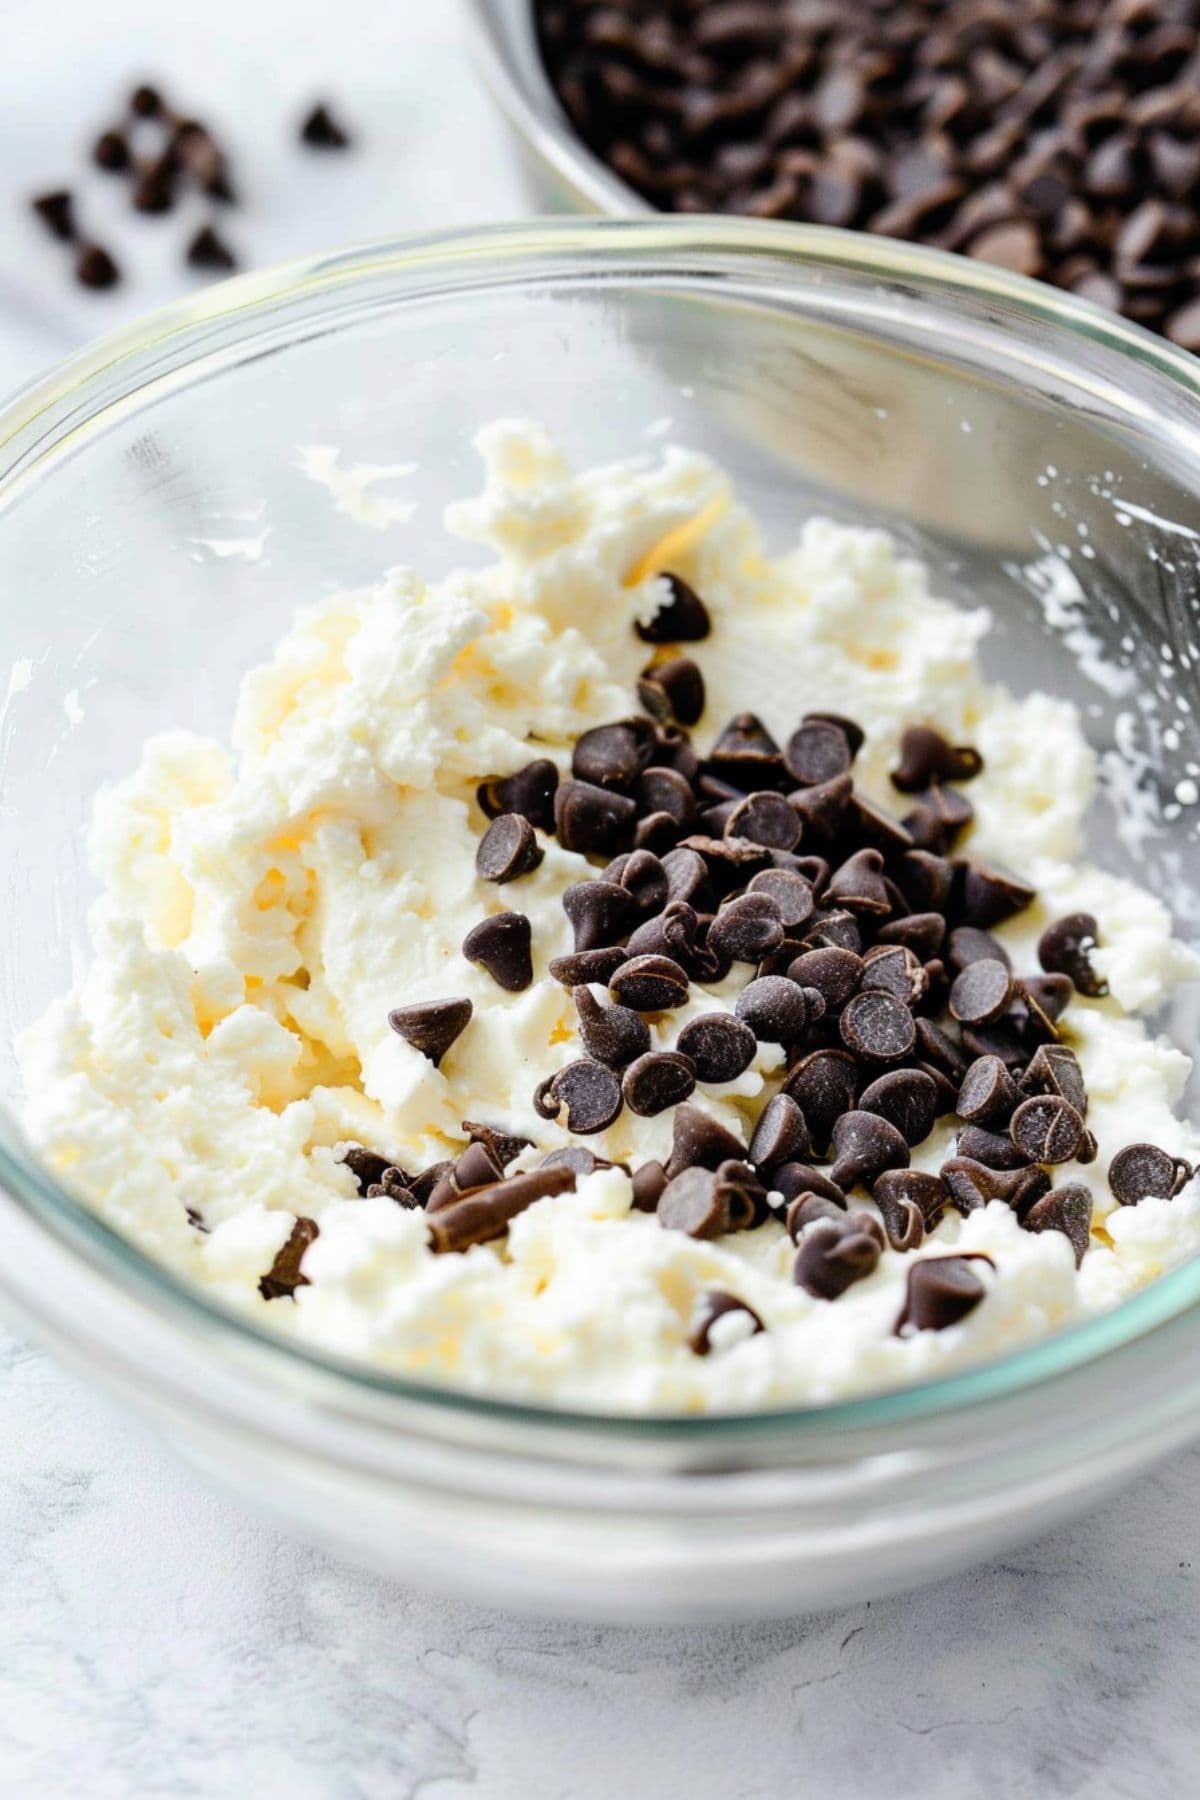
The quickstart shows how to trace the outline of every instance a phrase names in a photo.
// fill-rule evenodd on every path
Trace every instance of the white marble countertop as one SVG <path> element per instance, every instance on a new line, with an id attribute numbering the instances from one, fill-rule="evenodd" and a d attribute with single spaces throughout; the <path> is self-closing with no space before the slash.
<path id="1" fill-rule="evenodd" d="M 390 1588 L 283 1537 L 209 1491 L 35 1349 L 0 1335 L 0 1795 L 116 1797 L 286 1794 L 293 1800 L 612 1800 L 775 1800 L 805 1793 L 827 1800 L 889 1800 L 1169 1799 L 1196 1791 L 1200 1670 L 1200 1448 L 1176 1459 L 1095 1515 L 1004 1560 L 917 1594 L 792 1623 L 669 1634 L 523 1622 Z M 76 293 L 15 195 L 76 177 L 78 150 L 131 77 L 159 76 L 188 107 L 222 122 L 241 153 L 248 201 L 227 227 L 248 259 L 261 261 L 411 226 L 466 222 L 523 211 L 526 202 L 501 133 L 460 54 L 454 0 L 261 1 L 256 8 L 215 0 L 193 13 L 126 0 L 86 9 L 79 0 L 8 0 L 0 75 L 7 199 L 0 215 L 0 387 L 9 385 L 87 336 L 177 292 L 182 221 L 120 221 L 132 278 L 109 298 Z M 285 121 L 321 93 L 340 103 L 364 143 L 355 159 L 306 157 L 289 142 Z M 98 231 L 117 221 L 115 194 L 95 175 L 83 195 Z"/>

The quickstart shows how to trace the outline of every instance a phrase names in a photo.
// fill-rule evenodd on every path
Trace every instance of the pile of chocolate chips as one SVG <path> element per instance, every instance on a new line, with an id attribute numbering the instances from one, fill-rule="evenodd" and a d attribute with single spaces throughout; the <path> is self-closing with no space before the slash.
<path id="1" fill-rule="evenodd" d="M 520 883 L 543 861 L 542 834 L 591 859 L 595 871 L 562 894 L 575 948 L 548 966 L 573 999 L 584 1054 L 538 1083 L 534 1108 L 581 1140 L 609 1128 L 625 1108 L 648 1117 L 673 1108 L 671 1156 L 631 1170 L 635 1206 L 696 1239 L 756 1228 L 776 1211 L 797 1245 L 794 1280 L 829 1301 L 874 1270 L 885 1246 L 911 1251 L 950 1207 L 965 1215 L 995 1200 L 1010 1205 L 1025 1230 L 1063 1232 L 1080 1263 L 1090 1242 L 1091 1194 L 1080 1182 L 1052 1188 L 1046 1169 L 1095 1159 L 1084 1080 L 1060 1024 L 1074 995 L 1106 992 L 1091 960 L 1098 924 L 1086 913 L 1059 918 L 1040 936 L 1038 972 L 1017 973 L 992 929 L 1030 905 L 1035 893 L 1015 874 L 954 851 L 974 812 L 964 788 L 983 768 L 979 753 L 921 725 L 906 730 L 892 782 L 909 809 L 898 819 L 856 790 L 852 768 L 864 735 L 852 719 L 810 712 L 781 746 L 753 713 L 734 717 L 702 758 L 688 735 L 705 708 L 703 673 L 681 647 L 709 635 L 709 611 L 685 580 L 666 574 L 667 603 L 639 634 L 656 648 L 638 684 L 645 712 L 588 730 L 575 743 L 568 779 L 546 758 L 479 786 L 478 803 L 490 821 L 477 846 L 477 874 L 500 887 Z M 502 1236 L 519 1211 L 607 1163 L 582 1140 L 551 1153 L 535 1170 L 505 1173 L 529 1140 L 467 1120 L 468 1147 L 458 1158 L 412 1174 L 357 1145 L 344 1153 L 362 1192 L 427 1212 L 432 1248 L 452 1252 Z M 897 1331 L 943 1328 L 965 1316 L 986 1292 L 967 1254 L 915 1261 Z M 689 1100 L 697 1085 L 730 1083 L 749 1067 L 761 1041 L 784 1047 L 787 1070 L 746 1143 Z M 508 992 L 533 982 L 531 920 L 513 909 L 485 917 L 468 934 L 462 950 Z M 1175 1195 L 1193 1171 L 1155 1145 L 1135 1144 L 1115 1156 L 1108 1177 L 1118 1203 Z M 388 1016 L 394 1030 L 437 1065 L 471 1023 L 471 1001 L 455 997 L 401 1006 Z M 680 1027 L 669 1050 L 652 1049 L 649 1026 L 735 971 L 741 983 L 732 1012 L 717 1004 Z M 717 1291 L 703 1297 L 689 1342 L 702 1355 L 722 1314 L 741 1309 L 748 1330 L 764 1328 L 739 1298 Z M 910 1167 L 911 1152 L 950 1114 L 959 1119 L 955 1152 L 935 1174 Z M 278 1295 L 299 1268 L 291 1239 L 265 1282 Z M 866 1189 L 884 1222 L 853 1205 L 853 1190 Z"/>
<path id="2" fill-rule="evenodd" d="M 872 0 L 537 0 L 543 60 L 561 101 L 582 139 L 652 204 L 664 210 L 735 213 L 853 227 L 943 247 L 1053 282 L 1162 332 L 1189 349 L 1200 349 L 1200 232 L 1194 200 L 1200 173 L 1200 6 L 1195 0 Z"/>

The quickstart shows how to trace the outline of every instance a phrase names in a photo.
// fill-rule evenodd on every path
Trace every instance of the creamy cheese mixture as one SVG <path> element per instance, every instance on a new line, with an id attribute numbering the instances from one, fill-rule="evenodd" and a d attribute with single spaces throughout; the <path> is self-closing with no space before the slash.
<path id="1" fill-rule="evenodd" d="M 105 891 L 94 912 L 95 959 L 84 979 L 23 1040 L 29 1127 L 47 1162 L 120 1232 L 215 1296 L 300 1341 L 476 1391 L 617 1411 L 698 1411 L 820 1401 L 928 1376 L 1011 1349 L 1116 1303 L 1200 1247 L 1198 1192 L 1115 1207 L 1104 1174 L 1116 1150 L 1140 1138 L 1197 1161 L 1200 1136 L 1173 1115 L 1190 1060 L 1140 1021 L 1199 968 L 1156 897 L 1078 860 L 1095 765 L 1071 703 L 984 683 L 976 655 L 989 618 L 941 601 L 885 533 L 811 520 L 787 553 L 769 559 L 755 524 L 711 461 L 681 449 L 576 475 L 538 426 L 503 421 L 480 434 L 488 476 L 482 497 L 450 508 L 449 530 L 494 551 L 492 566 L 428 586 L 409 568 L 302 610 L 270 662 L 245 677 L 231 746 L 175 731 L 150 739 L 136 773 L 98 797 L 90 852 Z M 708 682 L 702 751 L 732 713 L 753 709 L 782 740 L 808 708 L 835 706 L 867 727 L 855 782 L 887 808 L 903 811 L 887 778 L 904 725 L 924 721 L 983 752 L 985 771 L 972 785 L 972 851 L 1011 863 L 1038 889 L 1038 903 L 998 932 L 1019 970 L 1035 971 L 1038 933 L 1064 911 L 1096 914 L 1110 999 L 1074 1001 L 1064 1023 L 1085 1075 L 1098 1159 L 1053 1175 L 1089 1186 L 1094 1198 L 1093 1241 L 1078 1273 L 1065 1235 L 1026 1232 L 1003 1203 L 946 1220 L 906 1257 L 888 1248 L 875 1272 L 829 1303 L 792 1284 L 795 1247 L 777 1221 L 715 1242 L 696 1241 L 631 1208 L 628 1177 L 603 1170 L 519 1216 L 504 1241 L 434 1256 L 421 1213 L 359 1194 L 338 1147 L 360 1141 L 413 1170 L 462 1150 L 469 1117 L 534 1139 L 520 1167 L 571 1139 L 532 1108 L 537 1082 L 581 1053 L 570 996 L 545 970 L 572 946 L 560 893 L 595 867 L 549 838 L 537 872 L 501 889 L 476 878 L 477 782 L 548 754 L 565 770 L 580 731 L 636 709 L 635 681 L 649 654 L 632 629 L 664 604 L 663 567 L 677 571 L 705 597 L 715 629 L 693 652 Z M 911 1258 L 960 1249 L 988 1252 L 987 1297 L 958 1326 L 894 1336 Z M 471 925 L 512 906 L 532 920 L 535 984 L 510 996 L 459 950 Z M 472 998 L 474 1018 L 437 1068 L 388 1027 L 388 1009 L 451 994 Z M 763 1044 L 749 1071 L 694 1100 L 744 1136 L 782 1073 L 782 1051 Z M 672 1113 L 644 1119 L 627 1110 L 589 1147 L 633 1165 L 669 1152 Z M 686 1345 L 696 1297 L 714 1287 L 742 1296 L 768 1329 L 716 1331 L 703 1359 Z M 262 1300 L 257 1286 L 300 1215 L 319 1223 L 294 1299 Z M 736 997 L 745 969 L 651 1027 L 656 1047 L 670 1047 L 685 1019 Z M 954 1149 L 951 1121 L 913 1152 L 913 1167 L 936 1169 Z"/>

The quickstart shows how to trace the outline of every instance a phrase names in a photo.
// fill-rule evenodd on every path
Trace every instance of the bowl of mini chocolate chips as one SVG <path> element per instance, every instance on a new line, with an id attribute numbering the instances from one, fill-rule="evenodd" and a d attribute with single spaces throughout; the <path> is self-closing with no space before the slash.
<path id="1" fill-rule="evenodd" d="M 1188 0 L 893 0 L 699 0 L 471 0 L 475 42 L 486 77 L 522 145 L 542 198 L 611 213 L 730 214 L 843 228 L 931 246 L 1054 285 L 1200 351 L 1200 8 Z"/>

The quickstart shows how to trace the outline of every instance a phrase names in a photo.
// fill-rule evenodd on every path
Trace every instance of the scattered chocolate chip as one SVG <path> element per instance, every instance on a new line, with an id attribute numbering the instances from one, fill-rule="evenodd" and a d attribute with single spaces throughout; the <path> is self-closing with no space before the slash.
<path id="1" fill-rule="evenodd" d="M 755 963 L 782 944 L 784 935 L 779 906 L 768 893 L 747 893 L 722 905 L 709 929 L 707 945 L 718 958 Z"/>
<path id="2" fill-rule="evenodd" d="M 445 1054 L 464 1030 L 472 1015 L 473 1008 L 470 999 L 456 998 L 421 1002 L 395 1009 L 388 1014 L 389 1024 L 395 1032 L 423 1054 L 437 1067 Z"/>
<path id="3" fill-rule="evenodd" d="M 1135 1205 L 1149 1197 L 1168 1199 L 1175 1197 L 1193 1176 L 1195 1170 L 1182 1158 L 1171 1154 L 1149 1143 L 1137 1143 L 1120 1150 L 1109 1165 L 1108 1182 L 1115 1199 L 1122 1205 Z"/>
<path id="4" fill-rule="evenodd" d="M 692 588 L 676 575 L 664 571 L 660 578 L 668 587 L 668 598 L 647 624 L 637 623 L 635 627 L 637 634 L 643 641 L 655 644 L 699 641 L 709 637 L 712 627 L 707 608 Z"/>
<path id="5" fill-rule="evenodd" d="M 648 954 L 635 956 L 621 965 L 609 979 L 609 989 L 617 1003 L 640 1012 L 654 1012 L 667 1010 L 683 1005 L 688 997 L 689 979 L 684 970 L 672 959 L 665 956 Z"/>
<path id="6" fill-rule="evenodd" d="M 807 847 L 826 846 L 834 841 L 840 830 L 853 796 L 853 783 L 850 775 L 842 775 L 812 787 L 795 789 L 786 796 L 801 821 L 803 841 Z"/>
<path id="7" fill-rule="evenodd" d="M 98 167 L 108 172 L 117 173 L 123 172 L 131 166 L 132 158 L 127 138 L 122 132 L 115 130 L 105 130 L 95 141 L 92 151 L 92 161 Z"/>
<path id="8" fill-rule="evenodd" d="M 297 1288 L 310 1285 L 310 1279 L 301 1272 L 300 1265 L 305 1252 L 319 1234 L 318 1224 L 310 1218 L 297 1217 L 287 1239 L 276 1255 L 269 1272 L 260 1279 L 258 1289 L 263 1299 L 269 1301 L 284 1297 L 293 1297 Z"/>
<path id="9" fill-rule="evenodd" d="M 724 825 L 724 834 L 728 837 L 741 839 L 767 848 L 788 851 L 794 848 L 801 836 L 801 823 L 798 816 L 782 795 L 768 791 L 753 792 L 734 805 Z"/>
<path id="10" fill-rule="evenodd" d="M 694 1017 L 679 1031 L 676 1047 L 693 1063 L 697 1081 L 707 1084 L 722 1084 L 736 1079 L 752 1063 L 757 1047 L 755 1032 L 741 1019 L 724 1012 L 711 1012 Z"/>
<path id="11" fill-rule="evenodd" d="M 901 1132 L 887 1120 L 874 1113 L 856 1109 L 843 1113 L 833 1126 L 832 1145 L 834 1160 L 829 1176 L 843 1191 L 859 1183 L 870 1186 L 873 1180 L 886 1169 L 908 1167 L 909 1147 Z"/>
<path id="12" fill-rule="evenodd" d="M 956 972 L 961 972 L 973 963 L 990 960 L 999 961 L 1007 968 L 1011 968 L 1011 960 L 1007 951 L 996 938 L 986 931 L 970 926 L 959 926 L 950 932 L 947 944 L 948 959 Z"/>
<path id="13" fill-rule="evenodd" d="M 1017 985 L 1018 995 L 1031 1012 L 1036 1011 L 1045 1029 L 1062 1016 L 1076 991 L 1071 978 L 1064 974 L 1044 974 L 1021 978 Z"/>
<path id="14" fill-rule="evenodd" d="M 809 716 L 789 739 L 783 753 L 785 767 L 800 788 L 812 788 L 831 781 L 849 772 L 854 759 L 854 753 L 842 725 L 829 719 Z"/>
<path id="15" fill-rule="evenodd" d="M 159 117 L 164 111 L 164 104 L 162 96 L 158 89 L 149 84 L 141 84 L 132 91 L 129 101 L 130 111 L 137 117 L 146 119 Z"/>
<path id="16" fill-rule="evenodd" d="M 956 977 L 950 990 L 949 1009 L 954 1018 L 964 1025 L 976 1026 L 990 1022 L 1006 1010 L 1012 997 L 1013 987 L 1011 972 L 1003 961 L 987 959 L 969 963 Z"/>
<path id="17" fill-rule="evenodd" d="M 789 1095 L 780 1092 L 770 1100 L 760 1115 L 750 1141 L 748 1159 L 761 1173 L 771 1171 L 785 1164 L 803 1161 L 810 1153 L 808 1127 L 801 1109 Z"/>
<path id="18" fill-rule="evenodd" d="M 665 1229 L 676 1230 L 696 1239 L 713 1239 L 727 1234 L 729 1230 L 729 1190 L 719 1183 L 715 1172 L 694 1164 L 670 1179 L 659 1198 L 656 1210 L 659 1223 Z"/>
<path id="19" fill-rule="evenodd" d="M 903 793 L 917 793 L 927 788 L 935 781 L 967 781 L 978 775 L 983 768 L 983 760 L 978 750 L 968 746 L 953 746 L 936 730 L 922 725 L 907 728 L 901 737 L 900 764 L 891 776 L 892 784 Z"/>
<path id="20" fill-rule="evenodd" d="M 494 819 L 503 814 L 519 814 L 536 827 L 549 831 L 555 823 L 554 801 L 559 782 L 559 773 L 555 764 L 547 759 L 537 759 L 507 777 L 493 777 L 482 783 L 477 790 L 478 804 L 487 817 Z"/>
<path id="21" fill-rule="evenodd" d="M 727 1161 L 743 1161 L 747 1155 L 746 1146 L 730 1131 L 698 1106 L 686 1102 L 678 1106 L 672 1122 L 673 1137 L 671 1154 L 667 1166 L 667 1176 L 672 1178 L 686 1168 L 699 1165 L 714 1171 Z"/>
<path id="22" fill-rule="evenodd" d="M 637 811 L 636 802 L 630 797 L 613 792 L 594 784 L 568 778 L 559 784 L 554 796 L 554 820 L 559 841 L 565 849 L 584 852 L 595 851 L 611 854 L 621 849 L 630 833 Z"/>
<path id="23" fill-rule="evenodd" d="M 31 203 L 33 209 L 53 236 L 64 242 L 72 242 L 76 235 L 73 195 L 67 190 L 55 190 L 36 197 Z"/>
<path id="24" fill-rule="evenodd" d="M 573 929 L 576 954 L 610 948 L 629 931 L 637 916 L 636 902 L 622 885 L 602 879 L 595 879 L 568 885 L 561 897 L 561 903 Z"/>
<path id="25" fill-rule="evenodd" d="M 579 781 L 619 792 L 629 792 L 644 768 L 651 741 L 646 731 L 634 720 L 601 725 L 585 731 L 575 743 L 572 758 L 572 774 Z"/>
<path id="26" fill-rule="evenodd" d="M 937 912 L 915 912 L 899 918 L 893 918 L 880 927 L 876 935 L 876 943 L 897 946 L 908 949 L 924 963 L 936 957 L 942 947 L 946 932 L 945 917 Z"/>
<path id="27" fill-rule="evenodd" d="M 649 1160 L 634 1171 L 631 1179 L 633 1194 L 633 1209 L 651 1214 L 656 1211 L 659 1200 L 667 1184 L 667 1175 L 661 1162 Z"/>
<path id="28" fill-rule="evenodd" d="M 1038 957 L 1043 970 L 1068 977 L 1081 994 L 1095 998 L 1108 994 L 1108 984 L 1095 972 L 1089 956 L 1098 941 L 1098 929 L 1095 916 L 1085 913 L 1076 913 L 1059 918 L 1044 931 L 1038 942 Z"/>
<path id="29" fill-rule="evenodd" d="M 650 666 L 642 672 L 638 684 L 639 697 L 647 712 L 656 718 L 666 720 L 673 719 L 683 726 L 692 726 L 699 722 L 705 707 L 705 686 L 703 676 L 697 664 L 689 657 L 676 657 Z"/>
<path id="30" fill-rule="evenodd" d="M 905 1304 L 895 1327 L 896 1334 L 901 1336 L 925 1330 L 941 1331 L 961 1322 L 986 1296 L 987 1288 L 970 1264 L 979 1260 L 992 1266 L 990 1257 L 964 1254 L 945 1257 L 926 1257 L 913 1262 L 908 1272 Z"/>
<path id="31" fill-rule="evenodd" d="M 314 106 L 301 123 L 299 133 L 301 140 L 310 147 L 322 149 L 342 149 L 348 147 L 351 141 L 345 129 L 338 123 L 327 104 L 319 103 Z"/>
<path id="32" fill-rule="evenodd" d="M 551 978 L 570 989 L 592 983 L 608 985 L 617 969 L 629 960 L 627 950 L 614 946 L 580 952 L 551 960 L 548 967 Z"/>
<path id="33" fill-rule="evenodd" d="M 878 1115 L 899 1130 L 909 1145 L 914 1146 L 924 1141 L 932 1131 L 937 1118 L 938 1092 L 936 1084 L 931 1077 L 918 1069 L 908 1068 L 886 1072 L 868 1085 L 859 1096 L 858 1105 L 861 1110 Z"/>
<path id="34" fill-rule="evenodd" d="M 775 975 L 754 979 L 743 988 L 735 1003 L 736 1016 L 748 1026 L 759 1041 L 787 1044 L 795 1043 L 802 1037 L 813 1016 L 813 1011 L 804 989 L 786 977 Z M 824 1009 L 823 999 L 817 995 L 821 1013 Z M 807 990 L 815 995 L 817 990 Z"/>
<path id="35" fill-rule="evenodd" d="M 796 1100 L 806 1118 L 814 1145 L 820 1151 L 828 1144 L 838 1119 L 854 1106 L 859 1076 L 855 1059 L 844 1051 L 833 1049 L 818 1049 L 805 1056 L 787 1075 L 783 1090 Z"/>
<path id="36" fill-rule="evenodd" d="M 1019 1091 L 1004 1063 L 995 1056 L 985 1056 L 976 1059 L 966 1071 L 958 1094 L 957 1109 L 961 1117 L 971 1122 L 992 1126 L 1006 1124 L 1019 1100 Z"/>
<path id="37" fill-rule="evenodd" d="M 695 1070 L 689 1058 L 677 1051 L 651 1051 L 641 1056 L 625 1070 L 621 1084 L 624 1100 L 632 1112 L 645 1117 L 654 1116 L 688 1098 L 695 1088 Z"/>
<path id="38" fill-rule="evenodd" d="M 822 995 L 828 1012 L 835 1012 L 847 1003 L 858 990 L 864 967 L 862 958 L 852 951 L 831 945 L 803 952 L 790 963 L 787 970 L 788 979 L 802 987 L 813 989 Z"/>
<path id="39" fill-rule="evenodd" d="M 1092 1213 L 1092 1198 L 1087 1188 L 1080 1184 L 1071 1184 L 1051 1191 L 1028 1208 L 1021 1220 L 1024 1229 L 1035 1232 L 1054 1230 L 1062 1232 L 1071 1244 L 1074 1253 L 1076 1268 L 1080 1267 L 1089 1245 Z"/>
<path id="40" fill-rule="evenodd" d="M 189 243 L 186 252 L 186 259 L 190 266 L 204 269 L 228 271 L 236 267 L 236 256 L 212 226 L 204 226 L 197 231 Z"/>
<path id="41" fill-rule="evenodd" d="M 856 1056 L 871 1062 L 895 1062 L 912 1053 L 916 1043 L 916 1030 L 912 1014 L 903 1003 L 887 992 L 877 990 L 857 993 L 845 1006 L 839 1020 L 840 1035 L 847 1049 Z"/>
<path id="42" fill-rule="evenodd" d="M 80 247 L 75 264 L 75 276 L 80 285 L 95 290 L 103 290 L 113 287 L 120 279 L 120 270 L 111 255 L 101 246 L 94 244 L 85 244 Z"/>
<path id="43" fill-rule="evenodd" d="M 589 1058 L 581 1058 L 560 1069 L 544 1084 L 546 1104 L 553 1103 L 554 1111 L 545 1116 L 557 1117 L 562 1108 L 566 1109 L 566 1129 L 577 1135 L 591 1135 L 607 1129 L 616 1119 L 622 1109 L 622 1087 L 617 1075 L 605 1065 Z"/>
<path id="44" fill-rule="evenodd" d="M 475 862 L 476 870 L 481 879 L 501 884 L 511 881 L 536 869 L 543 860 L 544 853 L 538 844 L 534 830 L 526 818 L 516 812 L 497 816 L 488 827 L 477 847 Z"/>
<path id="45" fill-rule="evenodd" d="M 1009 1130 L 1014 1143 L 1030 1161 L 1046 1164 L 1058 1164 L 1074 1159 L 1084 1139 L 1084 1124 L 1075 1108 L 1058 1094 L 1032 1096 L 1021 1102 L 1012 1115 Z"/>
<path id="46" fill-rule="evenodd" d="M 505 912 L 485 919 L 470 930 L 462 943 L 462 953 L 467 960 L 480 964 L 501 988 L 509 992 L 519 992 L 529 987 L 533 980 L 531 948 L 532 935 L 529 918 L 517 912 Z"/>
<path id="47" fill-rule="evenodd" d="M 173 207 L 176 198 L 174 170 L 164 159 L 145 167 L 138 177 L 132 190 L 132 203 L 136 210 L 153 215 L 165 213 Z"/>
<path id="48" fill-rule="evenodd" d="M 785 869 L 771 868 L 754 875 L 748 885 L 748 892 L 766 894 L 776 903 L 785 932 L 793 932 L 810 918 L 814 908 L 814 891 L 812 882 L 800 873 Z"/>
<path id="49" fill-rule="evenodd" d="M 706 1356 L 714 1349 L 724 1349 L 764 1331 L 766 1327 L 756 1311 L 736 1296 L 724 1290 L 710 1290 L 699 1296 L 689 1323 L 688 1346 L 698 1356 Z"/>
<path id="50" fill-rule="evenodd" d="M 1034 890 L 1012 875 L 975 861 L 969 861 L 959 865 L 959 908 L 962 922 L 986 929 L 1014 915 L 1029 905 L 1035 897 Z"/>
<path id="51" fill-rule="evenodd" d="M 839 1218 L 820 1218 L 804 1233 L 794 1265 L 793 1281 L 815 1297 L 834 1301 L 853 1284 L 873 1273 L 879 1262 L 884 1243 L 884 1232 L 870 1215 L 858 1211 Z"/>
<path id="52" fill-rule="evenodd" d="M 614 1069 L 620 1069 L 649 1050 L 651 1042 L 649 1029 L 639 1012 L 620 1005 L 602 1007 L 587 987 L 580 986 L 574 990 L 573 997 L 579 1021 L 580 1037 L 589 1056 Z"/>
<path id="53" fill-rule="evenodd" d="M 542 1167 L 514 1175 L 464 1196 L 429 1217 L 430 1247 L 436 1254 L 458 1252 L 505 1235 L 512 1220 L 538 1200 L 574 1190 L 577 1174 L 569 1167 L 560 1165 Z"/>
<path id="54" fill-rule="evenodd" d="M 942 1166 L 940 1177 L 954 1207 L 965 1216 L 994 1201 L 999 1201 L 1019 1212 L 1021 1208 L 1032 1204 L 1050 1189 L 1049 1178 L 1040 1167 L 1027 1165 L 1017 1168 L 992 1168 L 972 1157 L 960 1155 L 950 1159 Z"/>

